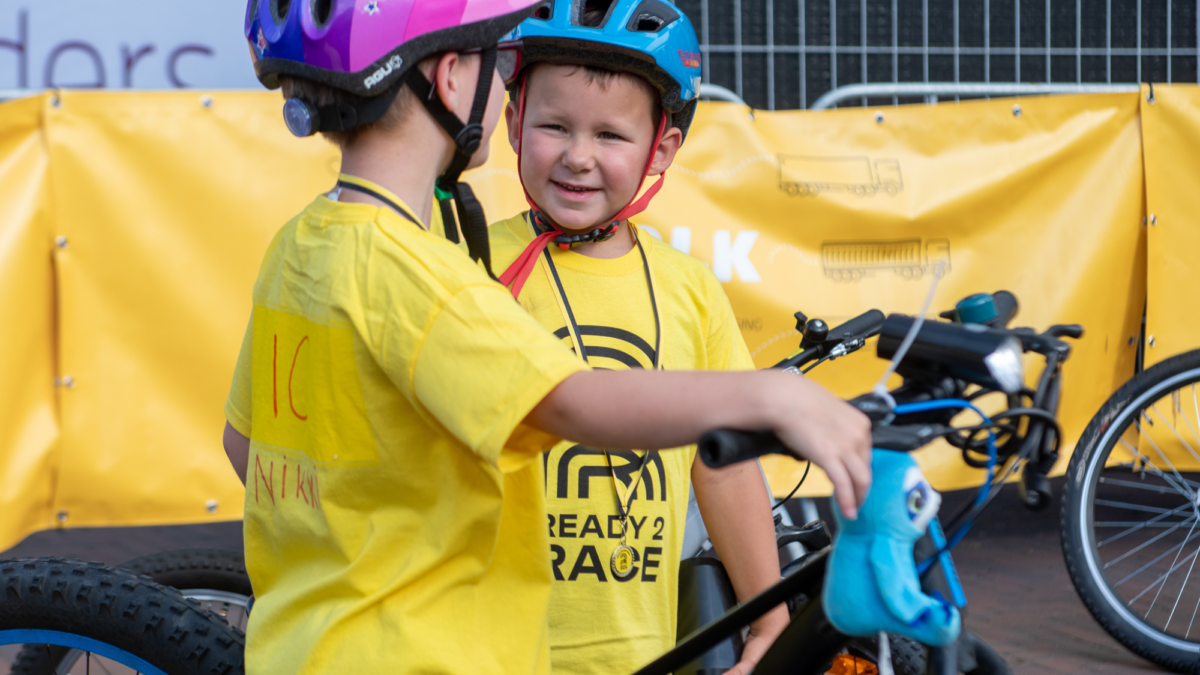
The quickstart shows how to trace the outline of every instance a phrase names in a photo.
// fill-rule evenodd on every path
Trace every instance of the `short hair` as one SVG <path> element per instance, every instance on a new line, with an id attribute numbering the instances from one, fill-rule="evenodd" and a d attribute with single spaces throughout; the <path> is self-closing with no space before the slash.
<path id="1" fill-rule="evenodd" d="M 320 132 L 325 139 L 343 150 L 355 143 L 361 134 L 371 129 L 390 130 L 396 128 L 406 120 L 412 108 L 418 101 L 413 91 L 404 84 L 399 84 L 400 88 L 391 106 L 380 119 L 342 131 L 324 131 Z M 301 77 L 280 75 L 279 79 L 284 99 L 299 98 L 318 106 L 324 106 L 344 103 L 351 104 L 358 102 L 362 98 L 339 89 Z M 429 77 L 429 71 L 443 54 L 435 54 L 422 59 L 414 67 L 419 69 Z"/>
<path id="2" fill-rule="evenodd" d="M 328 141 L 343 150 L 354 144 L 363 133 L 371 129 L 391 130 L 400 125 L 408 116 L 409 110 L 416 101 L 411 89 L 401 84 L 401 88 L 392 104 L 380 119 L 340 131 L 321 131 L 320 135 Z M 279 80 L 284 98 L 289 99 L 298 98 L 318 106 L 356 103 L 362 98 L 337 88 L 302 77 L 280 75 Z"/>

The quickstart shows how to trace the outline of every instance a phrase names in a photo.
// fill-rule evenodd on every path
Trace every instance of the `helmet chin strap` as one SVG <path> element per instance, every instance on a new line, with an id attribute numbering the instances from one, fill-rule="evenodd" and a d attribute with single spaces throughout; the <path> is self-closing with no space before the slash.
<path id="1" fill-rule="evenodd" d="M 426 109 L 455 142 L 455 153 L 448 168 L 436 181 L 445 232 L 448 240 L 458 242 L 457 226 L 445 200 L 441 195 L 447 193 L 453 197 L 471 258 L 476 261 L 482 260 L 487 273 L 495 279 L 491 266 L 486 216 L 470 186 L 458 180 L 483 141 L 482 121 L 487 108 L 497 57 L 497 49 L 494 45 L 482 52 L 480 70 L 470 114 L 466 124 L 444 106 L 440 98 L 435 95 L 433 86 L 418 68 L 412 68 L 405 77 L 405 82 L 423 103 Z"/>
<path id="2" fill-rule="evenodd" d="M 522 75 L 519 88 L 517 129 L 518 141 L 518 173 L 526 200 L 531 208 L 531 219 L 538 233 L 517 259 L 500 275 L 499 280 L 505 287 L 510 285 L 514 298 L 518 297 L 542 250 L 551 242 L 566 250 L 577 244 L 606 240 L 615 235 L 621 221 L 643 212 L 663 185 L 665 174 L 660 174 L 656 182 L 640 197 L 633 199 L 611 218 L 605 219 L 607 225 L 597 227 L 584 234 L 568 235 L 555 223 L 533 199 L 524 183 L 521 167 L 526 78 Z M 658 147 L 666 130 L 667 118 L 664 109 L 635 194 L 640 191 L 646 179 Z"/>

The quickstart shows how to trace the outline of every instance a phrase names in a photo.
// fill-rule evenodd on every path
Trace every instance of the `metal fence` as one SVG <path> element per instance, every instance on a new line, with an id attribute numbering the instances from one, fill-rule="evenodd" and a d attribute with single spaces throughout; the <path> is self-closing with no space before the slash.
<path id="1" fill-rule="evenodd" d="M 1200 42 L 1200 0 L 676 0 L 679 7 L 694 21 L 704 57 L 703 81 L 727 87 L 757 109 L 808 108 L 824 94 L 845 85 L 869 83 L 1001 83 L 1094 84 L 1153 82 L 1200 82 L 1196 59 Z M 850 105 L 925 101 L 920 92 L 909 95 L 850 99 Z"/>

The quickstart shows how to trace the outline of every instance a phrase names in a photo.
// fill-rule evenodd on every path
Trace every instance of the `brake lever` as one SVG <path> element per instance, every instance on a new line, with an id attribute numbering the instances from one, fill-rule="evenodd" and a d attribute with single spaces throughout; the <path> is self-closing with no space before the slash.
<path id="1" fill-rule="evenodd" d="M 1045 333 L 1055 337 L 1067 337 L 1073 339 L 1078 339 L 1082 337 L 1084 333 L 1084 329 L 1082 325 L 1076 324 L 1058 324 L 1050 326 Z"/>
<path id="2" fill-rule="evenodd" d="M 776 531 L 777 548 L 782 548 L 792 543 L 800 543 L 809 552 L 817 551 L 831 544 L 831 538 L 828 530 L 824 522 L 817 520 L 802 526 L 777 526 Z"/>
<path id="3" fill-rule="evenodd" d="M 1052 353 L 1057 353 L 1060 361 L 1065 361 L 1071 353 L 1072 346 L 1068 343 L 1059 339 L 1049 331 L 1040 334 L 1031 328 L 1017 328 L 1010 331 L 1021 341 L 1023 351 L 1028 352 L 1032 351 L 1044 355 L 1048 355 Z M 1072 334 L 1073 330 L 1064 335 L 1068 337 L 1075 337 L 1082 336 L 1083 332 L 1082 327 L 1077 325 L 1067 326 L 1052 326 L 1051 331 L 1055 328 L 1071 329 L 1079 328 L 1078 336 Z"/>

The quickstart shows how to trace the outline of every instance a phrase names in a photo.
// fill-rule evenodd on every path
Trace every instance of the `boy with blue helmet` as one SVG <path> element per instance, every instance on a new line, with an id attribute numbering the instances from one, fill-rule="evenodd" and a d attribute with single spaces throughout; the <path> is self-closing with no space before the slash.
<path id="1" fill-rule="evenodd" d="M 653 238 L 627 220 L 646 207 L 685 136 L 696 106 L 700 67 L 699 45 L 687 16 L 662 0 L 551 0 L 505 38 L 522 44 L 521 72 L 511 86 L 512 97 L 506 115 L 530 211 L 490 226 L 494 262 L 520 303 L 595 369 L 753 370 L 753 364 L 720 284 L 703 263 Z M 633 672 L 675 644 L 678 571 L 691 480 L 710 535 L 741 601 L 776 583 L 780 575 L 769 497 L 755 462 L 713 471 L 695 458 L 694 448 L 668 453 L 612 452 L 564 441 L 544 456 L 551 561 L 555 579 L 550 606 L 551 664 L 556 674 Z M 754 623 L 742 660 L 731 673 L 747 674 L 789 621 L 783 606 Z M 643 198 L 634 201 L 643 180 L 658 176 Z"/>
<path id="2" fill-rule="evenodd" d="M 436 183 L 453 194 L 472 255 L 488 266 L 486 220 L 458 172 L 482 163 L 503 102 L 504 77 L 515 73 L 516 51 L 496 41 L 537 8 L 534 0 L 250 0 L 245 29 L 260 82 L 284 89 L 286 122 L 298 137 L 320 132 L 341 148 L 342 171 L 334 190 L 318 197 L 278 232 L 267 249 L 253 292 L 253 308 L 225 408 L 224 448 L 246 486 L 244 528 L 247 567 L 257 597 L 247 630 L 246 661 L 249 673 L 547 673 L 549 666 L 546 614 L 552 579 L 540 454 L 565 437 L 608 448 L 667 448 L 687 444 L 713 426 L 771 430 L 833 475 L 850 513 L 868 486 L 869 426 L 861 415 L 814 384 L 781 374 L 603 373 L 588 368 L 513 301 L 507 290 L 445 238 L 427 230 Z M 591 403 L 605 400 L 624 423 L 614 426 Z"/>

